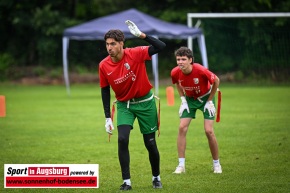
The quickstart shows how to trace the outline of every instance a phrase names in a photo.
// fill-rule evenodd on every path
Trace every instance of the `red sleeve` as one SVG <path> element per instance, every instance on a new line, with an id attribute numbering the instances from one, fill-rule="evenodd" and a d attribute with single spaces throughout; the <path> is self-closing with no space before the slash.
<path id="1" fill-rule="evenodd" d="M 216 76 L 215 74 L 200 64 L 196 63 L 194 63 L 194 67 L 198 69 L 202 74 L 203 72 L 203 75 L 207 77 L 207 78 L 211 85 L 212 84 L 213 84 L 214 81 Z"/>
<path id="2" fill-rule="evenodd" d="M 138 63 L 143 63 L 145 59 L 146 60 L 151 60 L 151 57 L 148 52 L 149 46 L 138 46 L 138 47 L 126 49 L 130 54 L 130 55 L 137 56 L 135 55 L 139 56 L 135 58 L 138 59 Z"/>
<path id="3" fill-rule="evenodd" d="M 109 85 L 109 83 L 104 73 L 105 73 L 103 70 L 102 65 L 103 67 L 104 63 L 103 60 L 101 63 L 100 61 L 99 68 L 99 81 L 100 81 L 99 83 L 101 88 L 103 88 Z"/>
<path id="4" fill-rule="evenodd" d="M 214 73 L 205 68 L 204 72 L 208 79 L 211 85 L 212 83 L 213 85 L 216 75 Z"/>

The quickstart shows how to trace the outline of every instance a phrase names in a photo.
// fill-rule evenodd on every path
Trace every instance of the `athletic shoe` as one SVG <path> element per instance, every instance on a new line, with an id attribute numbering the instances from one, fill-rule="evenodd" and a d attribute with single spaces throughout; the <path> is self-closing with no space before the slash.
<path id="1" fill-rule="evenodd" d="M 158 189 L 162 188 L 162 184 L 161 181 L 158 180 L 158 178 L 154 178 L 153 183 L 152 181 L 153 187 L 154 188 Z"/>
<path id="2" fill-rule="evenodd" d="M 123 191 L 132 190 L 132 187 L 131 186 L 126 184 L 126 182 L 125 182 L 120 186 L 120 190 L 125 190 Z"/>
<path id="3" fill-rule="evenodd" d="M 214 166 L 213 169 L 214 173 L 222 173 L 222 169 L 221 165 L 217 165 L 219 166 Z"/>
<path id="4" fill-rule="evenodd" d="M 183 166 L 177 166 L 175 171 L 172 173 L 178 174 L 185 173 L 185 167 Z"/>

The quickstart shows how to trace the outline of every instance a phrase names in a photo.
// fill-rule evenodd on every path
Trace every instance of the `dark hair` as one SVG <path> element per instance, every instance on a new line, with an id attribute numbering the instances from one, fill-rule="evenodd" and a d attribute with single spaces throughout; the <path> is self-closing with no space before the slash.
<path id="1" fill-rule="evenodd" d="M 185 47 L 180 47 L 180 48 L 176 50 L 174 54 L 176 55 L 174 56 L 185 56 L 189 58 L 189 59 L 192 58 L 192 64 L 194 60 L 194 57 L 192 52 L 189 48 Z"/>
<path id="2" fill-rule="evenodd" d="M 125 39 L 124 34 L 122 31 L 113 29 L 111 30 L 110 30 L 105 34 L 104 38 L 105 42 L 107 40 L 105 39 L 112 38 L 116 41 L 119 42 L 123 41 L 124 43 Z"/>

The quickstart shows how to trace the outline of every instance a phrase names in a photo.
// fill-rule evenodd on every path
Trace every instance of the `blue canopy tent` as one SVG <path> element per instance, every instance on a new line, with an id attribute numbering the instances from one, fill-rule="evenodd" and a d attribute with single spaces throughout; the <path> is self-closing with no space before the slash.
<path id="1" fill-rule="evenodd" d="M 132 9 L 127 10 L 99 18 L 65 29 L 63 35 L 63 62 L 64 76 L 67 92 L 70 96 L 70 86 L 68 72 L 68 63 L 67 54 L 69 46 L 69 40 L 103 40 L 105 34 L 108 30 L 113 29 L 119 29 L 123 31 L 126 39 L 133 38 L 137 38 L 131 34 L 125 22 L 126 20 L 130 20 L 134 22 L 142 32 L 157 38 L 176 39 L 180 39 L 197 38 L 203 61 L 203 65 L 206 67 L 208 66 L 207 61 L 207 57 L 204 36 L 201 29 L 197 28 L 191 28 L 186 25 L 177 24 L 163 21 L 132 8 Z M 159 85 L 158 70 L 158 55 L 156 54 L 152 56 L 152 68 L 154 78 L 154 82 L 155 94 L 158 94 Z"/>

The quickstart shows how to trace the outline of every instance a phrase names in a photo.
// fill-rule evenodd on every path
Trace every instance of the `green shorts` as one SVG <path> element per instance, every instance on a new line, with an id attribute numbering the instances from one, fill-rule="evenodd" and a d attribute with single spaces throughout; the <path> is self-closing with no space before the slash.
<path id="1" fill-rule="evenodd" d="M 192 97 L 190 97 L 186 96 L 187 104 L 188 102 L 189 110 L 190 111 L 188 114 L 187 110 L 184 110 L 180 118 L 191 118 L 195 119 L 196 115 L 196 110 L 198 109 L 202 111 L 204 118 L 205 119 L 214 120 L 216 116 L 210 117 L 208 110 L 207 109 L 204 113 L 204 107 L 206 103 L 209 96 L 210 95 L 208 95 L 201 98 L 202 102 L 197 99 L 195 99 Z M 216 107 L 215 102 L 215 96 L 212 101 Z"/>
<path id="2" fill-rule="evenodd" d="M 154 96 L 153 95 L 152 91 L 151 90 L 148 94 L 143 97 L 132 99 L 128 102 L 130 103 L 126 102 L 117 101 L 117 126 L 124 125 L 131 125 L 133 129 L 134 120 L 137 118 L 140 129 L 141 134 L 147 134 L 152 133 L 158 130 L 158 122 L 157 109 Z M 151 99 L 146 101 L 143 101 L 147 99 Z"/>

